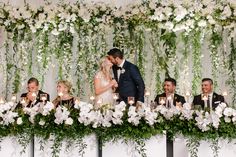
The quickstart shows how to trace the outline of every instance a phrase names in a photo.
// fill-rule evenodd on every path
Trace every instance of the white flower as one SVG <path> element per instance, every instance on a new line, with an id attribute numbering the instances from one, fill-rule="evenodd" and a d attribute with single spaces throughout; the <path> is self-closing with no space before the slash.
<path id="1" fill-rule="evenodd" d="M 50 114 L 50 110 L 51 112 L 54 108 L 54 104 L 51 102 L 47 102 L 46 105 L 43 106 L 42 115 L 44 115 L 45 116 Z"/>
<path id="2" fill-rule="evenodd" d="M 187 103 L 184 103 L 183 105 L 183 109 L 187 110 L 191 110 L 191 106 L 192 108 L 191 104 Z"/>
<path id="3" fill-rule="evenodd" d="M 121 70 L 121 74 L 125 73 L 125 69 L 122 68 Z"/>
<path id="4" fill-rule="evenodd" d="M 225 108 L 224 112 L 223 113 L 224 115 L 229 117 L 232 116 L 233 112 L 233 109 L 231 108 Z"/>
<path id="5" fill-rule="evenodd" d="M 69 117 L 69 118 L 66 119 L 65 124 L 70 125 L 74 124 L 73 123 L 73 119 Z"/>
<path id="6" fill-rule="evenodd" d="M 41 119 L 40 118 L 39 125 L 44 126 L 45 125 L 45 121 Z"/>
<path id="7" fill-rule="evenodd" d="M 170 30 L 172 30 L 174 26 L 174 24 L 173 23 L 168 21 L 168 22 L 165 23 L 165 27 Z"/>
<path id="8" fill-rule="evenodd" d="M 57 29 L 53 29 L 51 32 L 52 34 L 56 36 L 60 34 L 58 30 Z"/>
<path id="9" fill-rule="evenodd" d="M 20 117 L 18 118 L 17 119 L 17 124 L 20 125 L 24 122 L 23 121 L 21 117 Z"/>
<path id="10" fill-rule="evenodd" d="M 201 27 L 206 27 L 207 26 L 207 22 L 205 20 L 201 20 L 198 22 L 198 26 Z"/>
<path id="11" fill-rule="evenodd" d="M 230 123 L 231 121 L 232 120 L 228 117 L 224 117 L 224 121 L 227 123 Z"/>

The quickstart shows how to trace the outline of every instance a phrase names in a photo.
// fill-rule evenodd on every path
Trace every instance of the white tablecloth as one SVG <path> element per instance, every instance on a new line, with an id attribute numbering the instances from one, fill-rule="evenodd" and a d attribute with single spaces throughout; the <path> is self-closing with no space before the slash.
<path id="1" fill-rule="evenodd" d="M 102 150 L 102 156 L 105 157 L 140 157 L 139 153 L 136 151 L 135 150 L 135 143 L 131 141 L 130 140 L 127 144 L 122 141 L 124 140 L 119 140 L 114 143 L 112 142 L 105 143 Z M 164 135 L 158 135 L 151 138 L 145 142 L 145 146 L 147 157 L 166 157 L 166 136 Z"/>
<path id="2" fill-rule="evenodd" d="M 29 143 L 27 147 L 24 152 L 23 154 L 22 150 L 23 152 L 23 147 L 19 144 L 16 137 L 12 136 L 13 137 L 7 136 L 9 137 L 5 137 L 1 139 L 1 143 L 0 144 L 1 148 L 0 153 L 0 157 L 31 157 L 33 152 L 32 153 L 32 149 L 33 151 L 32 146 L 33 148 L 32 143 Z"/>
<path id="3" fill-rule="evenodd" d="M 220 139 L 218 144 L 220 148 L 219 149 L 218 157 L 236 157 L 236 140 L 234 140 L 230 142 L 227 140 Z M 190 157 L 190 154 L 187 147 L 186 148 L 187 139 L 183 137 L 179 136 L 181 137 L 177 137 L 174 142 L 174 157 Z M 211 148 L 212 143 L 207 141 L 200 141 L 200 145 L 198 149 L 198 154 L 197 152 L 198 157 L 214 157 L 213 151 Z"/>
<path id="4" fill-rule="evenodd" d="M 39 142 L 43 140 L 39 138 L 35 138 L 34 147 L 35 145 L 34 156 L 35 157 L 51 157 L 52 155 L 53 137 L 50 137 L 50 139 L 46 141 L 45 140 L 43 144 L 39 144 L 41 143 Z M 91 135 L 83 138 L 83 142 L 82 143 L 85 144 L 86 146 L 85 150 L 84 148 L 84 153 L 83 157 L 98 157 L 98 146 L 97 139 L 95 135 Z M 62 142 L 62 145 L 60 149 L 61 149 L 58 155 L 60 156 L 58 157 L 78 157 L 82 156 L 79 152 L 80 149 L 81 151 L 79 144 L 76 144 L 76 141 L 71 143 L 69 148 L 67 148 L 68 144 L 68 140 L 67 142 L 66 140 Z M 44 148 L 43 150 L 39 147 L 43 146 Z M 81 142 L 78 142 L 80 143 L 81 145 Z"/>

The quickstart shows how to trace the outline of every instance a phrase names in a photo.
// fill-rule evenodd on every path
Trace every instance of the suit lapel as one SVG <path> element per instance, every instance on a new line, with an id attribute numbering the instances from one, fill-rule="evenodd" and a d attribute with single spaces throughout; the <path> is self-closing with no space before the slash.
<path id="1" fill-rule="evenodd" d="M 127 61 L 125 60 L 124 64 L 121 71 L 120 72 L 119 83 L 121 79 L 122 80 L 123 77 L 125 72 L 122 71 L 127 69 Z"/>
<path id="2" fill-rule="evenodd" d="M 118 82 L 117 70 L 116 65 L 114 65 L 112 66 L 114 77 L 114 79 Z"/>

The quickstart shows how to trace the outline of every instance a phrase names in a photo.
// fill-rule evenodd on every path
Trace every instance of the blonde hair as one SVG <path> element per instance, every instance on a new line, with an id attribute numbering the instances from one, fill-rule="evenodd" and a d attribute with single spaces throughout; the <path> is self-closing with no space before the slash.
<path id="1" fill-rule="evenodd" d="M 68 93 L 71 94 L 71 91 L 72 85 L 69 81 L 65 80 L 60 80 L 57 82 L 57 86 L 58 84 L 62 84 L 68 89 Z M 60 96 L 58 96 L 51 102 L 56 106 L 54 107 L 58 106 L 59 103 L 61 99 Z"/>
<path id="2" fill-rule="evenodd" d="M 62 84 L 68 89 L 68 93 L 72 94 L 71 93 L 72 84 L 68 81 L 66 80 L 60 80 L 56 83 L 58 84 Z"/>
<path id="3" fill-rule="evenodd" d="M 111 77 L 110 70 L 111 72 L 111 68 L 107 66 L 108 64 L 109 63 L 105 63 L 107 62 L 105 61 L 109 59 L 107 57 L 103 57 L 100 61 L 99 66 L 100 64 L 100 71 L 102 72 L 106 79 L 112 79 Z"/>

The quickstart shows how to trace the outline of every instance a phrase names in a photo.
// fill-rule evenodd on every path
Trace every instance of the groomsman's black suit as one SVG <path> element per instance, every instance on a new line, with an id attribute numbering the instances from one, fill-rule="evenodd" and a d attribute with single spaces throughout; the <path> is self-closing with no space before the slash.
<path id="1" fill-rule="evenodd" d="M 50 101 L 50 97 L 49 94 L 46 93 L 40 90 L 39 90 L 37 95 L 36 98 L 36 102 L 34 104 L 30 104 L 33 102 L 29 101 L 28 105 L 33 105 L 39 103 L 37 102 L 42 102 L 40 99 L 40 94 L 47 94 L 47 101 Z M 27 97 L 27 93 L 24 93 L 20 96 L 23 97 Z"/>
<path id="2" fill-rule="evenodd" d="M 117 65 L 113 65 L 112 70 L 113 68 L 114 77 L 115 79 L 118 83 L 118 87 L 116 90 L 117 93 L 119 93 L 120 99 L 120 101 L 125 101 L 127 104 L 127 99 L 129 96 L 134 97 L 135 97 L 135 101 L 139 101 L 144 102 L 144 91 L 145 85 L 138 68 L 137 66 L 125 60 L 123 67 L 118 67 Z M 121 69 L 119 80 L 118 79 L 118 69 Z"/>
<path id="3" fill-rule="evenodd" d="M 223 96 L 216 93 L 213 93 L 212 104 L 212 108 L 215 109 L 221 102 L 225 102 L 224 99 L 224 97 Z M 201 108 L 204 109 L 204 100 L 202 100 L 202 95 L 200 94 L 201 95 L 194 96 L 193 103 L 193 105 L 201 105 Z"/>
<path id="4" fill-rule="evenodd" d="M 184 97 L 180 95 L 176 94 L 174 94 L 174 96 L 173 105 L 176 106 L 176 102 L 183 104 L 186 102 Z M 155 100 L 153 100 L 159 104 L 159 98 L 162 97 L 166 97 L 166 93 L 162 93 L 162 94 L 156 96 Z M 165 104 L 164 104 L 165 106 L 167 105 Z"/>

